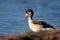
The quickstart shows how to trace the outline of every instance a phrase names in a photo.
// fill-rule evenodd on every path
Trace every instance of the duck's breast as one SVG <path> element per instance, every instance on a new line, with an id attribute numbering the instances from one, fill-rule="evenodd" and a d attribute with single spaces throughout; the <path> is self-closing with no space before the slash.
<path id="1" fill-rule="evenodd" d="M 34 24 L 33 25 L 32 21 L 27 22 L 29 23 L 29 26 L 31 30 L 36 32 L 41 30 L 43 27 L 42 25 Z"/>

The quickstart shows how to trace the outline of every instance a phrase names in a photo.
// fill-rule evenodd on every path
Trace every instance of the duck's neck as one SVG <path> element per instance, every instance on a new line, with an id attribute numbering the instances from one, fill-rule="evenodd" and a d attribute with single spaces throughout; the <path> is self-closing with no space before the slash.
<path id="1" fill-rule="evenodd" d="M 32 20 L 32 17 L 29 17 L 29 20 Z"/>
<path id="2" fill-rule="evenodd" d="M 32 17 L 29 17 L 28 20 L 28 22 L 31 22 L 32 21 Z"/>

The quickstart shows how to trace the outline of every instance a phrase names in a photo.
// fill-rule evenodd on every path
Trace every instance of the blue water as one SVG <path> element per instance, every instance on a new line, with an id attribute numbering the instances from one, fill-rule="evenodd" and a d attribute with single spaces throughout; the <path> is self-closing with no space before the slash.
<path id="1" fill-rule="evenodd" d="M 35 14 L 34 15 L 33 19 L 37 20 L 41 20 L 46 22 L 52 25 L 56 28 L 59 28 L 60 26 L 60 0 L 0 0 L 0 36 L 3 35 L 3 36 L 9 34 L 16 34 L 21 32 L 28 31 L 30 30 L 26 19 L 24 18 L 26 9 L 31 9 L 29 8 L 33 9 Z"/>

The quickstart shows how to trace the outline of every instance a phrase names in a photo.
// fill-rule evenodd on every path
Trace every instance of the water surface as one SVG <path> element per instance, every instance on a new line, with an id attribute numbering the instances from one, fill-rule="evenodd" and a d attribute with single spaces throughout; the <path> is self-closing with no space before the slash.
<path id="1" fill-rule="evenodd" d="M 26 9 L 30 9 L 30 8 L 34 10 L 34 14 L 35 12 L 33 19 L 37 20 L 41 20 L 46 22 L 52 25 L 56 28 L 59 28 L 60 26 L 60 0 L 0 0 L 0 35 L 14 34 L 21 33 L 19 32 L 29 31 L 30 30 L 26 19 L 24 18 Z"/>

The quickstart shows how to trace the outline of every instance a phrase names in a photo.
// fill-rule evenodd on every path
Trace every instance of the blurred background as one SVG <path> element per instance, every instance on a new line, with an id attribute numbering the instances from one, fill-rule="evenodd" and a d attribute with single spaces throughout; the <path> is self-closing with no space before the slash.
<path id="1" fill-rule="evenodd" d="M 31 31 L 29 28 L 27 21 L 24 17 L 25 15 L 25 11 L 28 9 L 33 9 L 35 14 L 34 15 L 33 19 L 36 20 L 40 20 L 44 21 L 53 26 L 56 28 L 59 28 L 60 26 L 60 0 L 0 0 L 0 36 L 2 36 L 10 34 L 15 34 L 27 31 Z"/>

